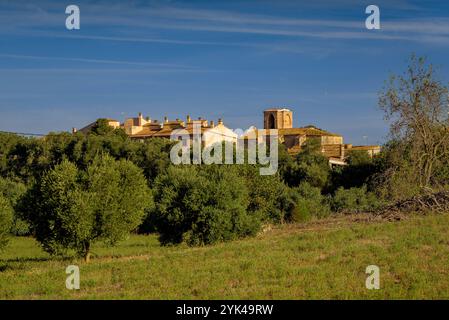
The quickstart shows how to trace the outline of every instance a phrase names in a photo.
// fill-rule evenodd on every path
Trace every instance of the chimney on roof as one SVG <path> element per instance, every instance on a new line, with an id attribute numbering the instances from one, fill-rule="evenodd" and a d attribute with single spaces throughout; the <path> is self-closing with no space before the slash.
<path id="1" fill-rule="evenodd" d="M 167 123 L 168 123 L 168 118 L 166 115 L 164 118 L 164 122 Z"/>
<path id="2" fill-rule="evenodd" d="M 218 120 L 218 125 L 223 125 L 223 121 L 220 117 Z"/>
<path id="3" fill-rule="evenodd" d="M 187 115 L 187 123 L 190 123 L 191 122 L 191 118 L 190 115 Z"/>
<path id="4" fill-rule="evenodd" d="M 214 121 L 212 119 L 210 122 L 210 127 L 213 128 L 215 127 Z"/>

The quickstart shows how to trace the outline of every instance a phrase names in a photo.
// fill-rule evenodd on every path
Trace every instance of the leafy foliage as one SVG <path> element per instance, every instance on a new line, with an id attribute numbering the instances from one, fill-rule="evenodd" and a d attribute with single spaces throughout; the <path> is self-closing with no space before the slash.
<path id="1" fill-rule="evenodd" d="M 3 176 L 7 176 L 27 183 L 32 183 L 40 179 L 44 173 L 65 160 L 75 163 L 81 169 L 85 170 L 96 157 L 102 154 L 108 154 L 117 160 L 126 159 L 131 161 L 144 170 L 145 176 L 151 180 L 166 169 L 170 163 L 169 154 L 172 142 L 164 139 L 154 139 L 141 142 L 132 140 L 120 134 L 101 135 L 93 134 L 89 135 L 62 133 L 53 133 L 41 139 L 31 139 L 19 138 L 13 143 L 9 136 L 0 134 L 0 148 L 2 139 L 9 142 L 4 142 L 4 149 L 0 149 L 0 153 L 3 159 L 1 166 L 4 172 Z"/>
<path id="2" fill-rule="evenodd" d="M 295 190 L 300 196 L 298 203 L 298 209 L 301 216 L 307 218 L 322 218 L 326 217 L 330 214 L 330 210 L 329 206 L 327 202 L 327 197 L 323 196 L 319 188 L 313 186 L 307 182 L 302 182 Z"/>
<path id="3" fill-rule="evenodd" d="M 406 72 L 402 75 L 392 77 L 385 87 L 379 98 L 379 107 L 384 111 L 386 120 L 390 120 L 390 135 L 393 142 L 390 146 L 391 155 L 389 164 L 384 176 L 385 183 L 394 185 L 398 180 L 401 184 L 404 180 L 410 179 L 413 186 L 421 188 L 437 188 L 443 185 L 447 185 L 447 180 L 438 180 L 438 172 L 448 164 L 449 154 L 449 120 L 448 116 L 449 108 L 448 86 L 443 85 L 436 75 L 432 65 L 427 63 L 425 58 L 412 55 Z"/>
<path id="4" fill-rule="evenodd" d="M 327 189 L 328 193 L 333 193 L 340 187 L 347 189 L 354 187 L 359 188 L 363 186 L 370 186 L 372 190 L 376 187 L 372 185 L 374 183 L 373 178 L 382 171 L 383 159 L 378 156 L 371 158 L 366 151 L 361 151 L 357 150 L 355 151 L 349 151 L 346 160 L 347 165 L 336 168 L 331 172 L 331 183 Z"/>
<path id="5" fill-rule="evenodd" d="M 368 192 L 366 186 L 359 187 L 361 188 L 355 187 L 349 189 L 345 189 L 341 186 L 336 192 L 332 199 L 332 209 L 337 212 L 357 212 L 370 211 L 377 208 L 381 206 L 381 201 L 379 201 L 374 193 Z"/>
<path id="6" fill-rule="evenodd" d="M 9 205 L 12 209 L 15 209 L 16 205 L 20 198 L 27 190 L 26 186 L 22 183 L 14 181 L 8 178 L 0 178 L 0 194 L 8 201 Z M 15 210 L 13 210 L 14 214 L 13 215 L 13 219 L 11 227 L 11 233 L 18 236 L 23 236 L 29 234 L 29 226 L 26 222 L 21 219 Z"/>
<path id="7" fill-rule="evenodd" d="M 76 165 L 66 160 L 44 175 L 42 179 L 32 188 L 22 200 L 21 207 L 23 216 L 30 224 L 37 240 L 42 244 L 44 250 L 52 254 L 62 254 L 68 249 L 73 249 L 88 261 L 91 243 L 98 240 L 102 240 L 112 245 L 123 239 L 140 224 L 144 215 L 144 210 L 151 205 L 151 199 L 146 181 L 140 169 L 130 162 L 125 160 L 117 161 L 107 155 L 96 158 L 86 170 L 79 170 Z"/>
<path id="8" fill-rule="evenodd" d="M 248 190 L 249 203 L 247 209 L 250 212 L 261 216 L 263 221 L 268 222 L 283 222 L 285 217 L 285 212 L 284 203 L 288 187 L 283 183 L 278 175 L 260 175 L 258 166 L 240 165 L 237 169 L 239 176 L 243 178 Z"/>
<path id="9" fill-rule="evenodd" d="M 146 208 L 145 223 L 138 228 L 144 232 L 159 232 L 162 243 L 179 243 L 184 241 L 191 245 L 201 245 L 234 239 L 256 234 L 263 223 L 282 223 L 286 221 L 302 221 L 329 216 L 331 210 L 339 212 L 365 211 L 378 207 L 381 199 L 393 200 L 414 195 L 424 188 L 447 188 L 449 177 L 449 135 L 447 113 L 447 88 L 436 79 L 432 67 L 422 59 L 413 58 L 405 75 L 392 78 L 380 96 L 379 105 L 391 123 L 391 138 L 379 156 L 372 159 L 364 151 L 352 151 L 346 156 L 347 166 L 330 169 L 328 160 L 321 152 L 320 140 L 308 137 L 298 154 L 292 157 L 283 145 L 279 145 L 279 173 L 272 176 L 261 176 L 257 165 L 172 166 L 169 155 L 172 143 L 165 139 L 131 140 L 123 130 L 110 127 L 107 119 L 98 119 L 89 134 L 52 133 L 42 139 L 30 139 L 0 133 L 0 176 L 9 179 L 0 181 L 0 195 L 7 198 L 8 206 L 18 208 L 45 249 L 54 254 L 71 248 L 88 257 L 90 243 L 99 240 L 116 243 L 139 225 Z M 16 215 L 13 230 L 17 234 L 23 231 Z M 30 184 L 30 190 L 21 195 Z M 150 194 L 147 185 L 151 186 Z"/>
<path id="10" fill-rule="evenodd" d="M 323 189 L 328 185 L 330 176 L 330 170 L 328 160 L 320 151 L 320 146 L 318 141 L 310 139 L 302 148 L 295 158 L 290 161 L 286 155 L 283 156 L 283 161 L 281 171 L 283 174 L 284 181 L 290 186 L 297 186 L 302 182 L 306 182 L 315 187 Z"/>
<path id="11" fill-rule="evenodd" d="M 1 194 L 0 195 L 0 250 L 4 248 L 7 244 L 12 221 L 12 209 L 10 205 L 8 200 Z"/>
<path id="12" fill-rule="evenodd" d="M 198 245 L 209 244 L 255 234 L 259 230 L 261 215 L 258 211 L 252 212 L 247 212 L 249 193 L 244 180 L 233 166 L 206 166 L 201 168 L 194 166 L 186 166 L 184 167 L 170 167 L 167 172 L 157 178 L 154 185 L 155 209 L 151 211 L 150 216 L 155 223 L 163 243 L 179 243 L 184 240 L 191 245 Z"/>
<path id="13" fill-rule="evenodd" d="M 14 134 L 4 133 L 0 133 L 0 176 L 6 177 L 11 175 L 11 171 L 8 165 L 10 158 L 10 152 L 15 148 L 17 144 L 27 140 L 27 139 Z"/>
<path id="14" fill-rule="evenodd" d="M 120 128 L 114 128 L 109 125 L 109 121 L 108 119 L 100 118 L 95 123 L 91 129 L 89 133 L 89 134 L 102 136 L 113 135 L 121 136 L 122 138 L 126 138 L 127 136 L 124 130 Z"/>

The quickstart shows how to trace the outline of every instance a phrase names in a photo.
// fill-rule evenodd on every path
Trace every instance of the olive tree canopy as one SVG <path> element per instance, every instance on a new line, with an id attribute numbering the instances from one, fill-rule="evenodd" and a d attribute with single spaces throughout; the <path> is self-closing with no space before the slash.
<path id="1" fill-rule="evenodd" d="M 74 164 L 66 160 L 44 175 L 41 181 L 31 189 L 22 201 L 22 210 L 24 217 L 30 224 L 38 240 L 46 251 L 52 254 L 58 254 L 63 252 L 67 249 L 74 249 L 89 262 L 91 245 L 94 241 L 101 240 L 112 245 L 126 237 L 130 232 L 138 227 L 144 216 L 145 210 L 152 202 L 146 180 L 140 169 L 130 162 L 125 160 L 117 161 L 109 156 L 102 156 L 95 159 L 86 171 L 79 170 Z"/>

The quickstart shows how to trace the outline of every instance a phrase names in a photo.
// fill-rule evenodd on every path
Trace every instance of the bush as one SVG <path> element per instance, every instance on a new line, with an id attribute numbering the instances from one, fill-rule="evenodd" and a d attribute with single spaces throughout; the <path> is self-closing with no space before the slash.
<path id="1" fill-rule="evenodd" d="M 128 161 L 116 161 L 107 155 L 96 158 L 86 171 L 80 170 L 72 163 L 66 160 L 44 175 L 41 181 L 37 184 L 23 197 L 20 207 L 25 218 L 30 224 L 37 240 L 42 244 L 44 250 L 52 254 L 62 254 L 68 249 L 73 249 L 89 262 L 91 242 L 101 240 L 112 245 L 123 239 L 140 224 L 144 215 L 144 211 L 150 204 L 151 197 L 144 177 L 140 169 Z"/>
<path id="2" fill-rule="evenodd" d="M 26 221 L 22 219 L 17 215 L 15 211 L 14 210 L 13 220 L 11 226 L 10 232 L 12 235 L 19 236 L 27 236 L 31 235 L 30 226 Z"/>
<path id="3" fill-rule="evenodd" d="M 337 212 L 353 212 L 370 211 L 380 207 L 381 204 L 374 193 L 368 192 L 366 186 L 360 188 L 354 187 L 349 189 L 339 188 L 335 193 L 332 199 L 332 209 Z"/>
<path id="4" fill-rule="evenodd" d="M 8 200 L 10 207 L 14 209 L 21 196 L 26 192 L 27 188 L 23 183 L 12 181 L 14 180 L 0 178 L 0 195 L 3 195 L 4 198 Z M 13 219 L 10 232 L 15 235 L 20 236 L 29 235 L 29 224 L 20 218 L 16 211 L 17 210 L 13 210 Z"/>
<path id="5" fill-rule="evenodd" d="M 300 203 L 305 211 L 304 214 L 309 216 L 312 218 L 322 218 L 327 217 L 330 213 L 330 208 L 326 197 L 321 194 L 320 188 L 314 187 L 307 182 L 303 182 L 296 189 L 302 199 Z"/>
<path id="6" fill-rule="evenodd" d="M 322 195 L 320 189 L 312 186 L 306 182 L 302 182 L 299 186 L 289 190 L 288 204 L 288 210 L 286 211 L 286 215 L 289 221 L 294 222 L 303 222 L 315 218 L 322 218 L 327 217 L 330 213 L 330 208 L 326 197 Z"/>
<path id="7" fill-rule="evenodd" d="M 11 171 L 8 165 L 9 160 L 10 156 L 10 152 L 14 149 L 16 145 L 28 139 L 14 134 L 4 133 L 0 133 L 0 176 L 6 177 L 7 176 L 11 176 Z"/>
<path id="8" fill-rule="evenodd" d="M 302 199 L 299 194 L 295 189 L 291 188 L 287 188 L 283 198 L 278 200 L 282 203 L 283 209 L 284 214 L 285 212 L 285 220 L 289 222 L 303 222 L 309 220 L 310 218 L 309 212 L 307 210 L 303 210 Z"/>
<path id="9" fill-rule="evenodd" d="M 278 175 L 260 175 L 259 169 L 257 166 L 245 165 L 239 165 L 237 168 L 239 175 L 243 178 L 249 193 L 249 203 L 247 208 L 248 212 L 261 216 L 264 222 L 271 222 L 278 223 L 284 221 L 285 211 L 282 200 L 285 196 L 286 190 L 287 188 Z"/>
<path id="10" fill-rule="evenodd" d="M 301 183 L 306 182 L 312 186 L 323 190 L 329 183 L 330 174 L 329 161 L 320 151 L 320 145 L 319 141 L 313 139 L 309 139 L 306 144 L 302 146 L 302 150 L 298 153 L 293 162 L 287 156 L 283 156 L 283 162 L 281 168 L 281 173 L 285 182 L 292 187 L 299 186 Z"/>
<path id="11" fill-rule="evenodd" d="M 7 244 L 12 221 L 12 209 L 10 205 L 8 200 L 6 199 L 0 194 L 0 250 L 4 248 Z"/>
<path id="12" fill-rule="evenodd" d="M 346 160 L 347 164 L 346 166 L 338 167 L 332 171 L 332 182 L 327 190 L 331 193 L 335 193 L 336 190 L 341 187 L 348 189 L 353 187 L 357 187 L 359 188 L 365 185 L 374 190 L 373 181 L 373 177 L 381 172 L 382 160 L 379 156 L 372 158 L 369 156 L 368 152 L 360 150 L 353 150 L 348 152 Z"/>
<path id="13" fill-rule="evenodd" d="M 15 135 L 7 136 L 0 134 L 0 175 L 14 178 L 26 183 L 31 184 L 41 179 L 44 173 L 63 161 L 68 160 L 73 163 L 80 169 L 85 170 L 99 154 L 108 154 L 117 160 L 126 159 L 143 169 L 145 176 L 152 181 L 156 176 L 167 168 L 170 163 L 169 153 L 172 142 L 167 139 L 147 139 L 142 143 L 131 139 L 118 128 L 108 133 L 107 129 L 103 124 L 99 130 L 87 135 L 80 133 L 75 134 L 65 133 L 52 133 L 42 139 L 29 138 L 31 139 L 20 138 L 12 139 Z"/>
<path id="14" fill-rule="evenodd" d="M 249 203 L 248 198 L 249 193 L 244 179 L 239 174 L 238 169 L 234 166 L 200 166 L 170 167 L 165 174 L 160 175 L 156 180 L 154 185 L 155 209 L 151 211 L 148 218 L 155 226 L 160 235 L 160 241 L 164 244 L 176 244 L 184 241 L 190 245 L 202 245 L 225 241 L 256 234 L 260 227 L 262 219 L 260 211 L 248 212 L 247 208 Z"/>

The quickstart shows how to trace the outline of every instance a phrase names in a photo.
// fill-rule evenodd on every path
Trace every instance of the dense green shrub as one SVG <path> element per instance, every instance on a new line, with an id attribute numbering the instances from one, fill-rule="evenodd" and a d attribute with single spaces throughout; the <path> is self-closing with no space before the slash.
<path id="1" fill-rule="evenodd" d="M 22 183 L 14 181 L 10 179 L 5 179 L 0 177 L 0 195 L 3 195 L 5 199 L 7 199 L 11 208 L 15 208 L 19 199 L 27 190 L 26 186 Z M 11 233 L 18 236 L 23 236 L 29 234 L 29 224 L 22 220 L 14 209 L 13 219 L 11 227 Z"/>
<path id="2" fill-rule="evenodd" d="M 12 235 L 19 236 L 27 236 L 31 235 L 30 227 L 29 223 L 22 219 L 17 215 L 15 211 L 14 210 L 13 220 L 11 226 L 10 232 Z"/>
<path id="3" fill-rule="evenodd" d="M 295 189 L 300 196 L 299 207 L 300 211 L 302 210 L 301 215 L 305 217 L 307 216 L 311 218 L 322 218 L 326 217 L 330 214 L 330 210 L 327 198 L 321 194 L 321 190 L 318 188 L 313 186 L 306 182 L 303 182 Z"/>
<path id="4" fill-rule="evenodd" d="M 279 200 L 282 205 L 282 207 L 285 217 L 286 222 L 303 222 L 311 219 L 310 215 L 308 211 L 302 209 L 303 207 L 301 203 L 303 199 L 299 194 L 294 188 L 286 188 L 286 192 L 283 195 Z"/>
<path id="5" fill-rule="evenodd" d="M 335 193 L 332 199 L 332 209 L 337 212 L 355 212 L 368 211 L 373 210 L 377 208 L 381 205 L 380 201 L 374 193 L 368 192 L 366 186 L 364 186 L 359 188 L 355 187 L 349 189 L 339 188 Z"/>
<path id="6" fill-rule="evenodd" d="M 262 220 L 261 211 L 247 212 L 249 202 L 248 198 L 249 194 L 244 178 L 240 176 L 237 166 L 211 165 L 202 167 L 196 166 L 170 167 L 165 174 L 160 175 L 155 181 L 153 190 L 155 199 L 155 209 L 150 212 L 149 219 L 156 225 L 156 229 L 160 234 L 160 239 L 163 244 L 186 242 L 190 245 L 197 245 L 210 244 L 256 234 L 259 229 Z"/>
<path id="7" fill-rule="evenodd" d="M 350 150 L 346 155 L 346 161 L 349 166 L 358 166 L 370 164 L 374 161 L 372 157 L 371 158 L 368 152 L 364 150 Z"/>
<path id="8" fill-rule="evenodd" d="M 382 169 L 382 161 L 381 157 L 377 156 L 373 158 L 369 156 L 368 152 L 360 150 L 356 150 L 354 151 L 349 151 L 346 159 L 347 165 L 345 166 L 335 168 L 332 172 L 331 183 L 327 189 L 327 192 L 333 193 L 340 187 L 347 189 L 354 187 L 361 187 L 365 185 L 369 186 L 368 190 L 376 188 L 372 184 L 373 177 L 377 175 Z"/>
<path id="9" fill-rule="evenodd" d="M 10 153 L 16 146 L 18 144 L 28 139 L 14 134 L 2 133 L 0 131 L 0 176 L 6 177 L 10 177 L 12 173 L 8 164 L 10 160 Z"/>
<path id="10" fill-rule="evenodd" d="M 419 185 L 416 180 L 416 169 L 410 161 L 410 148 L 397 141 L 391 141 L 384 146 L 380 155 L 377 159 L 379 164 L 379 171 L 372 177 L 369 189 L 374 191 L 382 199 L 393 202 L 403 199 L 410 198 L 419 194 L 422 192 L 422 186 Z"/>
<path id="11" fill-rule="evenodd" d="M 2 175 L 17 179 L 28 184 L 40 179 L 45 172 L 65 160 L 72 162 L 80 169 L 86 170 L 96 157 L 101 154 L 108 154 L 117 160 L 126 159 L 143 169 L 145 176 L 152 181 L 157 175 L 165 170 L 170 164 L 169 154 L 172 142 L 167 139 L 149 139 L 142 142 L 133 140 L 116 129 L 109 133 L 99 129 L 100 134 L 94 133 L 87 135 L 79 133 L 75 134 L 63 133 L 52 133 L 41 139 L 10 138 L 0 134 L 0 168 Z"/>
<path id="12" fill-rule="evenodd" d="M 2 250 L 7 244 L 12 221 L 12 209 L 10 205 L 8 200 L 1 194 L 0 195 L 0 250 Z"/>
<path id="13" fill-rule="evenodd" d="M 286 220 L 292 222 L 303 222 L 311 219 L 322 218 L 326 217 L 330 214 L 330 210 L 327 197 L 322 195 L 320 189 L 312 186 L 308 182 L 303 182 L 297 187 L 291 188 L 290 187 L 286 193 L 286 197 L 282 200 L 286 203 L 285 210 Z"/>
<path id="14" fill-rule="evenodd" d="M 320 151 L 320 145 L 318 141 L 312 139 L 302 146 L 302 150 L 293 158 L 289 158 L 289 156 L 282 152 L 282 161 L 280 165 L 280 172 L 286 184 L 292 187 L 298 186 L 303 182 L 308 182 L 311 186 L 316 187 L 322 190 L 327 187 L 330 177 L 330 173 L 331 173 L 328 160 Z"/>
<path id="15" fill-rule="evenodd" d="M 141 170 L 130 162 L 125 160 L 117 161 L 107 155 L 95 159 L 86 171 L 77 169 L 76 165 L 66 160 L 44 175 L 42 179 L 22 198 L 20 207 L 23 216 L 30 224 L 37 240 L 42 244 L 44 250 L 52 254 L 62 254 L 68 249 L 73 249 L 88 262 L 90 255 L 90 247 L 92 242 L 100 240 L 112 245 L 128 236 L 129 232 L 137 228 L 144 216 L 144 210 L 150 206 L 151 199 L 147 184 Z"/>
<path id="16" fill-rule="evenodd" d="M 257 214 L 266 222 L 271 222 L 278 223 L 284 221 L 285 212 L 282 199 L 286 196 L 287 188 L 278 175 L 260 175 L 259 169 L 257 166 L 245 165 L 239 165 L 236 169 L 241 177 L 243 177 L 249 193 L 249 203 L 247 208 L 248 212 Z"/>

